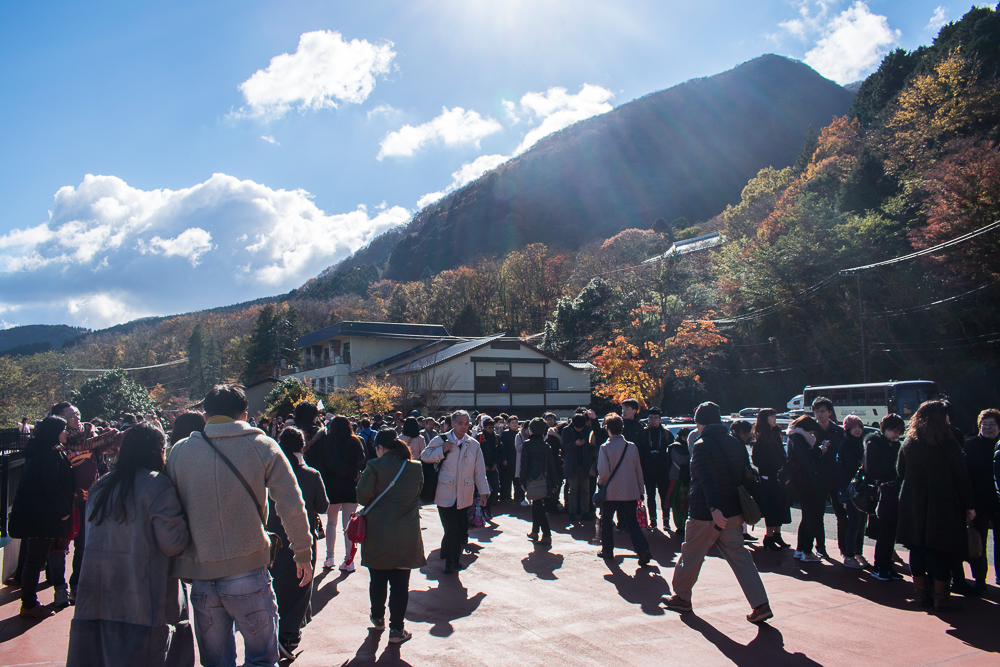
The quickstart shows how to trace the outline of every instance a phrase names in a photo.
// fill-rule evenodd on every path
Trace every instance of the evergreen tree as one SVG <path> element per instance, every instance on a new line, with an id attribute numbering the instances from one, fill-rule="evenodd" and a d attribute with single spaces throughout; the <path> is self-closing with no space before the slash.
<path id="1" fill-rule="evenodd" d="M 275 349 L 277 340 L 276 333 L 277 313 L 273 304 L 266 304 L 259 313 L 247 348 L 245 366 L 240 380 L 245 384 L 250 384 L 273 374 L 275 366 Z"/>
<path id="2" fill-rule="evenodd" d="M 458 336 L 476 337 L 482 335 L 482 324 L 479 312 L 471 302 L 468 302 L 458 314 L 455 319 L 451 329 L 452 334 Z"/>
<path id="3" fill-rule="evenodd" d="M 108 420 L 118 420 L 124 414 L 142 415 L 152 410 L 154 406 L 148 391 L 127 376 L 124 370 L 118 369 L 91 379 L 84 383 L 79 390 L 73 392 L 71 400 L 80 411 L 83 420 L 87 421 L 97 418 Z"/>
<path id="4" fill-rule="evenodd" d="M 810 161 L 818 145 L 818 136 L 811 124 L 810 124 L 803 143 L 803 148 L 796 160 L 793 169 L 796 174 L 804 172 Z"/>

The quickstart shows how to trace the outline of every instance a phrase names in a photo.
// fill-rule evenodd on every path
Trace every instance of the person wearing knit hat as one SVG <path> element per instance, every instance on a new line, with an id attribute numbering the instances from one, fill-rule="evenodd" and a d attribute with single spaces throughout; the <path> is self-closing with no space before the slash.
<path id="1" fill-rule="evenodd" d="M 721 423 L 721 410 L 719 406 L 713 402 L 708 401 L 701 404 L 695 409 L 695 423 L 698 425 L 707 426 L 713 424 Z"/>
<path id="2" fill-rule="evenodd" d="M 838 449 L 837 462 L 840 474 L 840 483 L 839 500 L 845 507 L 848 519 L 845 537 L 843 541 L 843 563 L 847 568 L 862 569 L 869 567 L 863 556 L 864 530 L 867 517 L 855 506 L 849 494 L 848 487 L 861 466 L 864 458 L 864 423 L 857 415 L 849 415 L 844 418 L 843 425 L 845 436 Z"/>
<path id="3" fill-rule="evenodd" d="M 550 528 L 545 510 L 545 501 L 554 485 L 555 465 L 551 449 L 544 439 L 548 426 L 544 419 L 535 417 L 528 424 L 529 437 L 524 441 L 521 456 L 521 475 L 519 480 L 525 492 L 525 497 L 531 502 L 532 514 L 532 527 L 528 537 L 540 545 L 551 545 Z"/>

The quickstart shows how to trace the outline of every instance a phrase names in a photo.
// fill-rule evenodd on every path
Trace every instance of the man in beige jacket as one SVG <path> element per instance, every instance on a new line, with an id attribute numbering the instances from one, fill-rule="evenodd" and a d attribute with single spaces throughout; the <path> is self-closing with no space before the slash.
<path id="1" fill-rule="evenodd" d="M 270 561 L 270 542 L 264 527 L 270 497 L 287 533 L 302 587 L 312 584 L 311 534 L 303 499 L 291 467 L 275 441 L 246 422 L 248 401 L 241 387 L 234 385 L 216 385 L 204 399 L 207 423 L 203 433 L 196 432 L 174 445 L 165 470 L 174 484 L 188 519 L 191 536 L 189 546 L 172 562 L 171 575 L 193 581 L 191 598 L 195 619 L 195 629 L 202 665 L 235 665 L 236 654 L 234 624 L 244 638 L 246 666 L 275 666 L 279 659 L 277 606 L 267 569 Z M 250 487 L 249 491 L 222 457 L 230 461 Z"/>

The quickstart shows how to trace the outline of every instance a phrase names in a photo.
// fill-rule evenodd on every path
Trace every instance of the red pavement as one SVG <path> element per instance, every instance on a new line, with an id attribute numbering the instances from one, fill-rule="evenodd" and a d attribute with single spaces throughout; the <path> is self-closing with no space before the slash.
<path id="1" fill-rule="evenodd" d="M 526 538 L 528 511 L 507 503 L 513 515 L 499 514 L 496 527 L 473 531 L 473 546 L 481 546 L 478 554 L 464 557 L 470 568 L 458 574 L 443 575 L 437 549 L 442 530 L 432 507 L 422 510 L 428 566 L 412 574 L 407 626 L 415 638 L 399 647 L 387 645 L 388 633 L 368 632 L 367 572 L 362 568 L 350 575 L 328 570 L 317 577 L 313 622 L 306 628 L 296 667 L 343 665 L 671 665 L 932 665 L 1000 665 L 1000 589 L 992 586 L 984 598 L 961 599 L 965 610 L 938 617 L 909 603 L 910 582 L 880 582 L 836 562 L 801 564 L 788 553 L 754 551 L 776 618 L 759 628 L 744 621 L 749 608 L 727 564 L 719 557 L 708 558 L 694 592 L 694 614 L 679 615 L 661 608 L 660 597 L 668 592 L 680 541 L 655 531 L 649 538 L 655 559 L 651 567 L 639 568 L 626 535 L 618 535 L 618 558 L 611 569 L 596 557 L 593 526 L 566 529 L 565 514 L 551 517 L 555 531 L 551 548 L 534 547 Z M 63 665 L 71 609 L 41 622 L 28 623 L 17 618 L 17 591 L 0 590 L 0 665 Z M 51 590 L 43 591 L 42 602 L 51 601 Z"/>

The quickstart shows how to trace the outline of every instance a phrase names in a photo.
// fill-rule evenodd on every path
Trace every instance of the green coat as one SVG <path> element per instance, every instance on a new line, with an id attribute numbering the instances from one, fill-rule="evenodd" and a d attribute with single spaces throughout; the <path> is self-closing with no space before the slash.
<path id="1" fill-rule="evenodd" d="M 367 530 L 365 538 L 361 545 L 362 566 L 380 570 L 420 568 L 427 564 L 422 540 L 419 513 L 423 474 L 420 461 L 405 461 L 407 467 L 389 492 L 384 495 L 367 515 Z M 369 461 L 357 485 L 357 496 L 359 504 L 367 506 L 387 487 L 399 471 L 402 460 L 393 454 Z"/>

